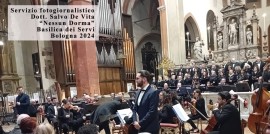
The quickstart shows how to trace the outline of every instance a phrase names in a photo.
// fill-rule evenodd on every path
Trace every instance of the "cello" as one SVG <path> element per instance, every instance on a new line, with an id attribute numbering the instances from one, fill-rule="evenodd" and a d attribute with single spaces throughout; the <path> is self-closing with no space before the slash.
<path id="1" fill-rule="evenodd" d="M 258 134 L 260 133 L 260 123 L 262 120 L 263 116 L 264 116 L 266 111 L 268 107 L 266 102 L 270 99 L 270 94 L 266 88 L 262 87 L 262 83 L 261 83 L 259 91 L 253 94 L 251 98 L 251 103 L 253 107 L 253 112 L 249 115 L 248 122 L 248 128 L 249 128 L 251 132 Z M 268 67 L 270 64 L 268 63 L 265 67 Z M 270 59 L 268 59 L 267 62 L 270 62 Z M 264 72 L 266 70 L 264 67 Z"/>

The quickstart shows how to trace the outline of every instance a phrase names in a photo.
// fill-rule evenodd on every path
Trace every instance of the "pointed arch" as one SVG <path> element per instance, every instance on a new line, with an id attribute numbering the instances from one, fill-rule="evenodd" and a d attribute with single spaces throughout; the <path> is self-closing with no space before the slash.
<path id="1" fill-rule="evenodd" d="M 199 37 L 201 39 L 200 31 L 198 27 L 198 24 L 194 18 L 196 18 L 190 13 L 189 13 L 185 16 L 184 21 L 185 19 L 185 33 L 188 32 L 189 32 L 190 40 L 194 42 L 196 37 Z"/>
<path id="2" fill-rule="evenodd" d="M 184 19 L 185 21 L 184 25 L 185 29 L 185 42 L 186 54 L 186 58 L 188 59 L 193 58 L 193 54 L 194 55 L 192 50 L 192 46 L 195 42 L 196 41 L 196 37 L 200 37 L 198 38 L 201 39 L 200 31 L 198 27 L 198 24 L 194 18 L 194 16 L 190 13 L 188 13 L 185 17 Z M 189 33 L 188 35 L 186 34 Z"/>

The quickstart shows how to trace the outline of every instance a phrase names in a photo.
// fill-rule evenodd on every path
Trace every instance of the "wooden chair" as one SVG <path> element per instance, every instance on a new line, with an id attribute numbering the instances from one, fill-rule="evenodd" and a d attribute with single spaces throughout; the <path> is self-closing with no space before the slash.
<path id="1" fill-rule="evenodd" d="M 199 130 L 202 130 L 202 119 L 200 118 L 194 121 L 198 122 L 197 123 L 197 126 Z M 200 129 L 199 127 L 200 125 Z"/>
<path id="2" fill-rule="evenodd" d="M 181 125 L 178 120 L 178 118 L 174 117 L 173 119 L 174 123 L 160 123 L 160 134 L 174 134 L 178 133 L 180 134 L 181 132 Z"/>
<path id="3" fill-rule="evenodd" d="M 179 133 L 179 124 L 165 123 L 160 123 L 160 134 L 174 134 Z"/>
<path id="4" fill-rule="evenodd" d="M 121 125 L 117 125 L 113 120 L 112 123 L 112 134 L 127 134 L 124 129 L 124 126 L 120 124 Z"/>
<path id="5" fill-rule="evenodd" d="M 206 121 L 208 120 L 203 120 L 200 118 L 194 121 L 198 122 L 197 123 L 197 126 L 200 131 L 203 130 L 202 124 L 204 123 L 205 124 L 209 123 Z"/>

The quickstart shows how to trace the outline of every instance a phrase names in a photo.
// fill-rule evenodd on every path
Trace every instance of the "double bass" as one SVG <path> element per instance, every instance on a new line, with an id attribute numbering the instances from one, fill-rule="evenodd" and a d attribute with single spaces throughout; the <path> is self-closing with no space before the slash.
<path id="1" fill-rule="evenodd" d="M 251 100 L 253 108 L 253 112 L 249 115 L 248 122 L 248 128 L 249 128 L 251 132 L 258 134 L 260 133 L 260 121 L 261 123 L 264 115 L 265 115 L 265 111 L 266 113 L 268 107 L 266 102 L 270 99 L 270 94 L 266 88 L 262 87 L 262 83 L 261 82 L 260 88 L 257 92 L 252 95 Z M 270 60 L 269 58 L 266 62 L 270 62 Z M 266 67 L 269 66 L 269 63 L 266 66 Z"/>

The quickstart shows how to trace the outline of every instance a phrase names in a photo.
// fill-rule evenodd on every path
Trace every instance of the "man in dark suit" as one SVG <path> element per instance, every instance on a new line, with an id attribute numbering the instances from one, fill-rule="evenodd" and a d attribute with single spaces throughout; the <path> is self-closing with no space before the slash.
<path id="1" fill-rule="evenodd" d="M 159 92 L 151 87 L 149 83 L 150 81 L 151 83 L 151 75 L 148 71 L 144 70 L 142 70 L 137 73 L 136 80 L 137 86 L 141 88 L 141 90 L 137 92 L 133 112 L 133 124 L 136 129 L 140 132 L 148 132 L 152 134 L 158 134 L 159 132 L 159 128 L 160 128 L 158 112 Z"/>
<path id="2" fill-rule="evenodd" d="M 242 130 L 241 125 L 240 116 L 239 112 L 235 106 L 230 103 L 231 97 L 230 93 L 227 91 L 223 91 L 219 93 L 218 94 L 218 102 L 220 109 L 216 110 L 213 111 L 214 116 L 217 122 L 217 123 L 214 128 L 214 131 L 213 131 L 208 134 L 242 134 Z"/>
<path id="3" fill-rule="evenodd" d="M 263 61 L 262 62 L 260 57 L 256 57 L 256 61 L 254 62 L 253 63 L 252 67 L 253 67 L 257 66 L 261 73 L 262 71 L 263 73 L 263 67 L 264 69 L 265 63 Z"/>
<path id="4" fill-rule="evenodd" d="M 19 115 L 22 114 L 28 114 L 28 108 L 30 104 L 30 99 L 28 95 L 24 93 L 24 91 L 22 87 L 20 85 L 17 89 L 18 95 L 16 98 L 16 108 Z"/>
<path id="5" fill-rule="evenodd" d="M 59 130 L 58 127 L 59 126 L 58 123 L 59 123 L 57 118 L 58 114 L 58 110 L 57 103 L 58 103 L 56 98 L 54 97 L 52 98 L 51 99 L 51 103 L 48 108 L 46 112 L 46 115 L 49 123 L 52 123 L 54 127 L 54 129 L 55 127 L 57 134 Z"/>
<path id="6" fill-rule="evenodd" d="M 119 97 L 115 97 L 113 101 L 107 102 L 103 104 L 98 106 L 97 108 L 92 114 L 90 118 L 91 123 L 99 125 L 99 131 L 103 130 L 104 129 L 106 134 L 110 134 L 110 130 L 109 125 L 110 119 L 112 119 L 117 116 L 115 115 L 117 111 L 121 109 L 121 105 L 122 99 Z"/>

